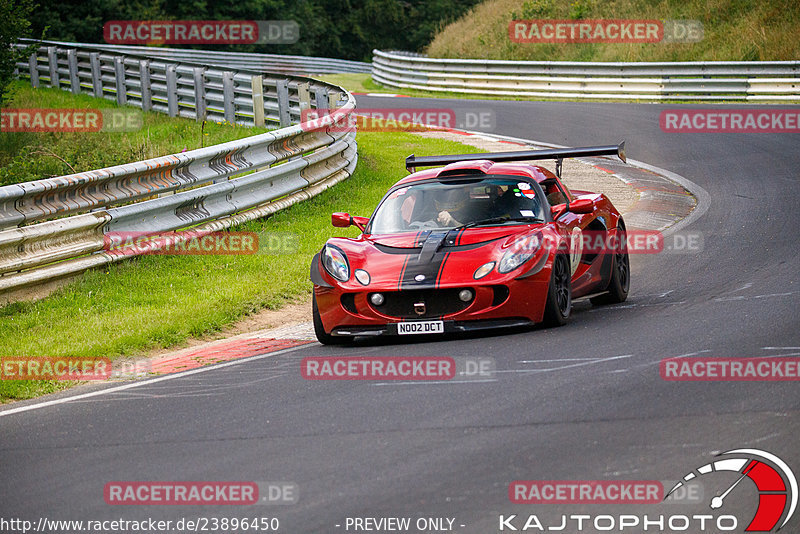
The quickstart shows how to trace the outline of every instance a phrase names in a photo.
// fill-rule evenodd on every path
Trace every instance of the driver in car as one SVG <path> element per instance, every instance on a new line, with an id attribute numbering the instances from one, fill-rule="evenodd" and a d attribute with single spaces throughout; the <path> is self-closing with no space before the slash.
<path id="1" fill-rule="evenodd" d="M 469 191 L 465 188 L 458 188 L 451 191 L 447 192 L 443 201 L 435 201 L 436 208 L 438 212 L 437 221 L 442 227 L 457 226 L 463 225 L 461 221 L 468 219 L 470 214 L 469 205 Z"/>
<path id="2" fill-rule="evenodd" d="M 423 199 L 423 192 L 418 189 L 411 188 L 410 190 L 407 188 L 396 193 L 402 195 L 403 200 L 400 206 L 399 213 L 402 220 L 402 227 L 405 229 L 412 229 L 416 230 L 423 229 L 437 228 L 440 225 L 433 219 L 436 215 L 428 206 Z"/>

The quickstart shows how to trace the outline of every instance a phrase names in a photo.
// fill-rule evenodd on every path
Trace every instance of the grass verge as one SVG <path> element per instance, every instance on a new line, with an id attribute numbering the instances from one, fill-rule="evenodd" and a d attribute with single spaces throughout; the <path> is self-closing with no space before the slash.
<path id="1" fill-rule="evenodd" d="M 48 109 L 123 109 L 142 114 L 142 129 L 130 132 L 100 132 L 92 133 L 60 132 L 0 132 L 0 186 L 75 173 L 137 161 L 226 142 L 265 132 L 264 128 L 250 128 L 209 121 L 205 125 L 189 119 L 175 118 L 153 112 L 144 113 L 133 108 L 119 108 L 114 101 L 83 95 L 77 95 L 55 88 L 33 88 L 25 82 L 19 81 L 12 84 L 9 101 L 4 104 L 4 108 L 27 109 L 33 108 Z"/>
<path id="2" fill-rule="evenodd" d="M 376 132 L 358 134 L 359 163 L 353 177 L 312 199 L 278 213 L 266 220 L 253 221 L 236 229 L 281 237 L 292 236 L 293 249 L 279 254 L 262 253 L 246 256 L 147 256 L 85 273 L 74 283 L 39 301 L 10 304 L 0 309 L 0 356 L 66 356 L 113 357 L 140 355 L 157 348 L 173 347 L 190 337 L 211 334 L 262 308 L 276 308 L 312 291 L 307 271 L 311 258 L 332 235 L 357 235 L 357 229 L 334 229 L 330 223 L 330 212 L 347 211 L 354 214 L 369 215 L 387 188 L 406 174 L 403 157 L 411 153 L 421 155 L 474 152 L 478 149 L 445 140 L 427 139 L 407 133 Z M 0 401 L 32 397 L 67 386 L 62 384 L 0 381 Z"/>

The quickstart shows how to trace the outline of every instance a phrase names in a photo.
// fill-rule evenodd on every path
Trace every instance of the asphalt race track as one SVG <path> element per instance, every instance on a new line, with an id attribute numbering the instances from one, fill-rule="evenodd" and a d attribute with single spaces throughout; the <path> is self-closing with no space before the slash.
<path id="1" fill-rule="evenodd" d="M 631 297 L 622 305 L 595 308 L 586 302 L 576 304 L 572 322 L 564 327 L 418 343 L 361 343 L 349 349 L 311 345 L 182 377 L 0 418 L 0 516 L 35 519 L 170 519 L 206 517 L 279 517 L 281 533 L 350 533 L 347 517 L 451 517 L 453 532 L 497 533 L 500 515 L 518 514 L 517 529 L 530 513 L 559 526 L 561 513 L 710 513 L 707 502 L 736 479 L 723 473 L 704 481 L 705 502 L 692 505 L 538 505 L 510 503 L 507 489 L 513 480 L 674 480 L 730 449 L 757 448 L 776 454 L 800 475 L 800 390 L 797 382 L 667 382 L 659 376 L 659 361 L 675 356 L 752 357 L 800 355 L 800 222 L 800 134 L 662 133 L 658 113 L 678 105 L 430 100 L 406 98 L 396 107 L 482 107 L 496 112 L 496 133 L 571 146 L 611 144 L 625 138 L 628 157 L 680 174 L 705 189 L 712 198 L 706 212 L 683 230 L 702 232 L 704 247 L 698 254 L 634 255 Z M 303 380 L 298 369 L 302 358 L 317 355 L 492 357 L 498 370 L 491 379 L 460 382 L 408 383 Z M 278 506 L 107 506 L 102 490 L 108 481 L 293 481 L 300 491 L 298 503 Z M 754 514 L 756 489 L 751 483 L 732 493 L 723 510 L 739 518 L 739 533 Z M 359 107 L 387 106 L 387 99 L 360 96 Z M 784 531 L 800 532 L 797 514 Z"/>

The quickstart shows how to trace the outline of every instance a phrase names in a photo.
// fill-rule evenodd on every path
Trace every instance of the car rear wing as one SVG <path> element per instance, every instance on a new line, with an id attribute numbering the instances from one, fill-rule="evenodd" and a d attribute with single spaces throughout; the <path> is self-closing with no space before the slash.
<path id="1" fill-rule="evenodd" d="M 562 159 L 566 158 L 616 155 L 625 163 L 624 141 L 616 145 L 536 150 L 452 155 L 417 157 L 412 154 L 406 158 L 406 169 L 414 173 L 417 167 L 440 166 L 463 161 L 488 160 L 495 162 L 529 161 L 534 160 L 557 159 L 556 172 L 560 179 Z"/>

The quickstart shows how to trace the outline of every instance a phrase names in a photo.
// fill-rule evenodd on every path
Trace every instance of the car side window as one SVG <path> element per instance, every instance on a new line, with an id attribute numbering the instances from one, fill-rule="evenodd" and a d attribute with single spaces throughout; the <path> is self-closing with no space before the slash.
<path id="1" fill-rule="evenodd" d="M 567 199 L 563 192 L 559 188 L 554 178 L 543 182 L 541 184 L 544 190 L 548 203 L 553 206 L 567 202 Z"/>

